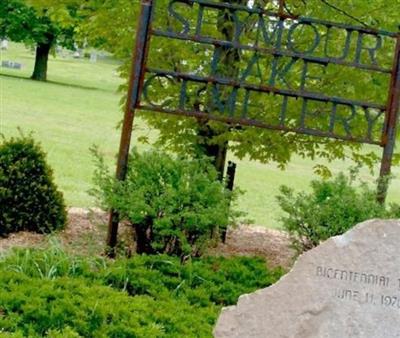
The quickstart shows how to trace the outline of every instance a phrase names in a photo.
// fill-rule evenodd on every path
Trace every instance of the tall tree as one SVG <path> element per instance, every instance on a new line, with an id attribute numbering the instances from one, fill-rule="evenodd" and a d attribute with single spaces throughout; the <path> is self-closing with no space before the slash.
<path id="1" fill-rule="evenodd" d="M 47 81 L 47 76 L 48 60 L 51 50 L 57 45 L 69 48 L 73 48 L 74 38 L 74 31 L 76 24 L 78 7 L 72 3 L 64 3 L 61 1 L 51 5 L 39 1 L 17 0 L 2 0 L 0 3 L 0 36 L 6 37 L 15 42 L 22 42 L 28 45 L 32 45 L 36 47 L 36 53 L 34 70 L 31 79 L 41 81 Z"/>
<path id="2" fill-rule="evenodd" d="M 276 162 L 283 168 L 287 165 L 294 154 L 313 159 L 324 159 L 331 160 L 349 157 L 356 161 L 372 166 L 378 158 L 375 152 L 365 152 L 363 147 L 358 144 L 290 133 L 285 133 L 248 127 L 236 128 L 206 120 L 178 118 L 162 114 L 146 113 L 142 115 L 150 125 L 160 131 L 157 144 L 179 152 L 196 151 L 200 150 L 214 156 L 217 169 L 223 168 L 219 160 L 224 158 L 227 147 L 239 158 L 247 157 L 264 162 Z M 349 2 L 338 0 L 286 0 L 286 10 L 298 14 L 342 22 L 369 27 L 379 27 L 397 31 L 400 3 L 389 0 L 380 0 L 366 4 L 364 0 L 356 0 Z M 95 2 L 98 7 L 91 19 L 86 24 L 86 31 L 91 32 L 89 38 L 127 62 L 121 69 L 122 77 L 127 77 L 132 46 L 132 40 L 135 34 L 139 6 L 139 2 L 126 0 L 104 0 Z M 384 79 L 354 72 L 345 72 L 334 67 L 326 72 L 324 83 L 316 83 L 322 91 L 330 94 L 373 101 L 382 101 L 387 95 L 387 87 Z M 204 69 L 210 66 L 212 53 L 203 51 L 195 45 L 186 44 L 179 41 L 153 38 L 152 43 L 150 67 L 172 69 L 179 71 Z M 198 12 L 191 10 L 191 6 L 180 1 L 156 0 L 155 26 L 177 25 L 182 27 L 182 20 L 169 17 L 165 12 L 169 5 L 182 17 L 195 24 Z M 214 10 L 213 14 L 208 14 L 207 21 L 215 26 L 207 25 L 214 37 L 216 33 L 223 39 L 231 39 L 232 32 L 228 31 L 233 22 L 229 17 L 229 10 L 220 17 Z M 217 71 L 234 76 L 239 62 L 247 64 L 251 56 L 247 54 L 237 55 L 228 49 L 220 59 L 226 67 Z M 254 114 L 266 110 L 277 111 L 280 105 L 270 97 L 265 96 L 253 100 Z M 332 39 L 337 39 L 330 47 L 332 54 L 340 52 L 345 40 L 345 35 L 336 34 Z M 168 83 L 164 83 L 161 91 L 153 91 L 154 100 L 161 99 L 160 94 L 170 93 L 169 99 L 175 95 L 176 88 L 171 85 L 168 93 Z M 302 69 L 294 68 L 292 74 L 287 76 L 297 87 Z M 254 5 L 270 8 L 275 6 L 278 1 L 267 1 L 255 0 Z M 305 27 L 304 31 L 298 32 L 300 41 L 305 41 L 315 33 Z M 271 65 L 266 62 L 261 68 L 259 73 L 263 74 Z M 387 45 L 387 58 L 389 62 L 393 49 Z M 315 169 L 325 171 L 324 167 L 316 163 Z M 365 90 L 371 82 L 375 85 L 372 90 Z M 242 4 L 246 1 L 232 0 L 230 2 Z M 199 96 L 205 94 L 200 87 L 198 91 Z M 367 42 L 373 46 L 376 41 Z M 300 109 L 299 104 L 294 108 Z"/>

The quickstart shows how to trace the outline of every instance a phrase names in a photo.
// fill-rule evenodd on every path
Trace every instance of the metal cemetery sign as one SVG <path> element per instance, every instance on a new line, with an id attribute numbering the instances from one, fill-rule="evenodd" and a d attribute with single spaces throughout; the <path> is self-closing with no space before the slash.
<path id="1" fill-rule="evenodd" d="M 144 0 L 141 5 L 129 97 L 123 129 L 117 174 L 120 179 L 124 178 L 134 111 L 139 109 L 218 121 L 235 126 L 248 126 L 378 145 L 384 148 L 381 176 L 389 175 L 395 140 L 395 134 L 400 93 L 400 34 L 292 15 L 284 11 L 283 0 L 276 11 L 224 2 L 201 0 Z M 381 186 L 383 199 L 387 189 Z"/>
<path id="2" fill-rule="evenodd" d="M 156 27 L 149 32 L 151 36 L 188 41 L 194 45 L 192 58 L 199 58 L 199 54 L 203 54 L 208 69 L 201 63 L 186 71 L 156 68 L 159 60 L 147 60 L 144 70 L 146 74 L 141 101 L 139 108 L 175 114 L 202 116 L 212 119 L 243 125 L 253 125 L 259 127 L 371 143 L 382 144 L 381 134 L 372 132 L 383 129 L 385 104 L 351 99 L 341 95 L 330 96 L 307 87 L 309 82 L 323 82 L 324 68 L 331 64 L 341 66 L 343 72 L 350 68 L 390 75 L 392 71 L 391 67 L 381 67 L 378 58 L 385 37 L 395 39 L 397 35 L 386 32 L 373 32 L 362 28 L 348 26 L 307 18 L 298 18 L 247 7 L 201 0 L 193 0 L 189 2 L 172 1 L 166 10 L 170 18 L 170 25 L 163 30 Z M 214 36 L 203 35 L 204 13 L 209 10 L 224 12 L 231 21 L 231 35 L 229 40 L 221 40 Z M 345 35 L 343 49 L 334 56 L 330 56 L 330 45 L 336 43 L 335 38 L 341 33 Z M 326 122 L 313 127 L 307 120 L 312 120 L 318 109 L 323 111 Z M 361 113 L 365 128 L 357 133 L 352 130 L 352 122 Z M 229 50 L 237 54 L 241 64 L 235 65 L 224 64 Z M 200 108 L 195 109 L 192 98 L 202 89 L 206 94 Z M 257 107 L 253 117 L 250 110 L 252 101 L 264 101 L 263 108 Z M 272 94 L 279 107 L 265 106 L 265 99 Z M 296 40 L 303 31 L 307 31 L 309 40 L 303 45 Z M 292 102 L 297 107 L 295 122 L 288 115 Z M 236 73 L 225 76 L 223 68 L 236 67 Z M 156 99 L 149 94 L 150 88 L 156 88 L 157 94 Z M 198 18 L 192 23 L 189 19 L 193 14 Z M 160 96 L 164 89 L 165 99 L 160 101 Z M 183 44 L 174 46 L 187 50 Z M 356 40 L 355 50 L 351 50 L 352 44 Z M 202 50 L 200 44 L 211 47 Z M 292 79 L 293 73 L 297 73 L 298 79 Z M 177 10 L 188 13 L 186 17 Z M 322 49 L 322 56 L 316 54 Z M 171 87 L 175 91 L 171 95 Z"/>

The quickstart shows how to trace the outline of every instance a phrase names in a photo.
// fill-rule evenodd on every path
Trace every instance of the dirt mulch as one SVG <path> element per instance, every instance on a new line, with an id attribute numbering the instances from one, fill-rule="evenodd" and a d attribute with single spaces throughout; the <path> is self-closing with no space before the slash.
<path id="1" fill-rule="evenodd" d="M 0 253 L 4 252 L 15 247 L 44 247 L 52 241 L 59 242 L 68 252 L 91 255 L 96 255 L 103 254 L 106 234 L 107 214 L 98 209 L 70 208 L 68 212 L 68 225 L 64 230 L 55 235 L 48 236 L 24 232 L 10 235 L 8 238 L 0 238 Z M 234 229 L 230 229 L 227 234 L 227 239 L 225 244 L 221 244 L 216 248 L 212 250 L 212 253 L 225 255 L 239 255 L 260 256 L 265 257 L 270 267 L 279 266 L 287 268 L 292 265 L 294 253 L 289 246 L 289 240 L 287 234 L 282 231 L 269 229 L 259 226 L 247 226 L 243 225 Z M 132 241 L 133 235 L 131 227 L 125 225 L 121 225 L 119 239 L 124 250 L 132 250 Z"/>
<path id="2" fill-rule="evenodd" d="M 286 232 L 253 225 L 242 225 L 237 228 L 228 231 L 226 242 L 225 244 L 220 244 L 214 252 L 226 255 L 235 255 L 260 256 L 265 258 L 269 266 L 272 267 L 281 266 L 288 269 L 293 263 L 293 258 L 295 253 L 290 247 L 289 237 Z"/>

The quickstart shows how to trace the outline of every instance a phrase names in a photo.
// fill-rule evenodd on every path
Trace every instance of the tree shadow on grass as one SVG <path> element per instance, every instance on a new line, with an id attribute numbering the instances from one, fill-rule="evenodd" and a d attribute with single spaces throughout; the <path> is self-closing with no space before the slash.
<path id="1" fill-rule="evenodd" d="M 108 90 L 96 87 L 95 87 L 80 85 L 78 84 L 66 83 L 55 81 L 48 80 L 46 81 L 39 81 L 33 80 L 29 77 L 18 75 L 0 73 L 0 76 L 3 77 L 13 78 L 15 79 L 31 81 L 37 83 L 50 84 L 63 86 L 71 88 L 83 89 L 86 90 L 106 91 Z"/>

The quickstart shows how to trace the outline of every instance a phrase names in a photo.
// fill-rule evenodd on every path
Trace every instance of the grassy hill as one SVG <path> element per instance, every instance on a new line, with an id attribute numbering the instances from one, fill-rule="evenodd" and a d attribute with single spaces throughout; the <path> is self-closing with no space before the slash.
<path id="1" fill-rule="evenodd" d="M 91 187 L 91 180 L 93 165 L 89 150 L 92 145 L 98 145 L 106 155 L 111 165 L 118 148 L 119 134 L 117 127 L 122 117 L 119 103 L 121 96 L 117 89 L 121 82 L 116 71 L 118 63 L 108 60 L 99 60 L 96 64 L 86 60 L 76 60 L 70 56 L 51 58 L 49 66 L 49 83 L 39 83 L 29 80 L 33 67 L 34 57 L 33 52 L 21 45 L 11 43 L 8 51 L 1 51 L 0 59 L 23 63 L 23 70 L 13 70 L 2 68 L 0 72 L 0 133 L 8 136 L 17 134 L 19 126 L 25 133 L 33 132 L 34 137 L 40 141 L 48 154 L 49 161 L 55 172 L 56 179 L 70 206 L 93 206 L 94 204 L 87 192 Z M 307 189 L 309 181 L 316 177 L 312 174 L 313 162 L 299 158 L 294 158 L 287 171 L 282 171 L 273 164 L 263 164 L 256 162 L 234 160 L 238 163 L 237 185 L 247 192 L 240 199 L 240 208 L 249 212 L 249 217 L 259 224 L 269 227 L 278 227 L 279 209 L 275 201 L 275 197 L 281 184 L 285 184 L 298 189 Z M 133 144 L 137 144 L 135 138 L 142 135 L 156 136 L 156 132 L 150 129 L 139 118 L 135 128 Z M 389 200 L 400 202 L 400 182 L 398 175 L 400 171 L 395 169 L 396 177 L 391 185 Z M 346 171 L 351 163 L 338 161 L 329 165 L 334 172 Z M 363 179 L 373 182 L 375 178 L 366 171 L 362 171 Z M 143 145 L 138 146 L 143 149 Z"/>

